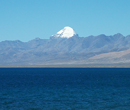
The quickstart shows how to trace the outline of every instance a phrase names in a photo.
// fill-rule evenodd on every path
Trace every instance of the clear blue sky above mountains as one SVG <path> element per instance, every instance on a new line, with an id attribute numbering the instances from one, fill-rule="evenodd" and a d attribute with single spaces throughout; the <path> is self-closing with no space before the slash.
<path id="1" fill-rule="evenodd" d="M 9 40 L 15 40 L 28 41 L 38 37 L 42 39 L 48 39 L 50 36 L 55 34 L 66 26 L 70 26 L 71 27 L 78 33 L 80 37 L 85 37 L 91 35 L 95 35 L 95 36 L 100 34 L 111 35 L 118 33 L 120 33 L 126 36 L 130 34 L 130 0 L 0 0 L 0 41 Z"/>

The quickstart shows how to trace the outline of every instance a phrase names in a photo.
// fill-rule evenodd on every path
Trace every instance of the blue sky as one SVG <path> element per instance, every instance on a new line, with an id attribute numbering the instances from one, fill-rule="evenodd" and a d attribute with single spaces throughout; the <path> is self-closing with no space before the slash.
<path id="1" fill-rule="evenodd" d="M 90 35 L 94 35 L 95 36 L 101 34 L 109 35 L 113 35 L 117 33 L 121 33 L 125 36 L 130 34 L 130 0 L 0 0 L 0 41 L 9 40 L 20 40 L 25 42 L 33 39 L 38 37 L 42 39 L 49 39 L 50 36 L 57 33 L 60 30 L 66 26 L 70 26 L 71 27 L 78 33 L 80 37 L 86 37 Z"/>

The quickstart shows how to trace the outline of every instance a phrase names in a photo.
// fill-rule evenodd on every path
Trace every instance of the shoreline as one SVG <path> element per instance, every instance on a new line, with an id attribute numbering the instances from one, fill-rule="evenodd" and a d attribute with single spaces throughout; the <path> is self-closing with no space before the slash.
<path id="1" fill-rule="evenodd" d="M 36 65 L 32 66 L 28 65 L 26 66 L 22 65 L 24 66 L 0 66 L 0 68 L 130 68 L 130 65 L 126 66 L 127 65 Z"/>

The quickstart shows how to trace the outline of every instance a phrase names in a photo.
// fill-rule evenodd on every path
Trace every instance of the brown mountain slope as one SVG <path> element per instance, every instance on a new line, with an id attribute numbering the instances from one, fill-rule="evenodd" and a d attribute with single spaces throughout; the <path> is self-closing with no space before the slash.
<path id="1" fill-rule="evenodd" d="M 104 63 L 104 64 L 109 63 L 126 63 L 130 62 L 130 49 L 127 50 L 116 52 L 103 53 L 98 55 L 92 56 L 94 57 L 89 58 L 89 62 Z"/>

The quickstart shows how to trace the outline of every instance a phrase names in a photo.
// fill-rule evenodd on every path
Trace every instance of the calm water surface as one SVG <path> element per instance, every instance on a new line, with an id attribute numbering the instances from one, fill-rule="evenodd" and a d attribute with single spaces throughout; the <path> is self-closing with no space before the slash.
<path id="1" fill-rule="evenodd" d="M 130 69 L 126 68 L 0 68 L 0 110 L 130 110 Z"/>

